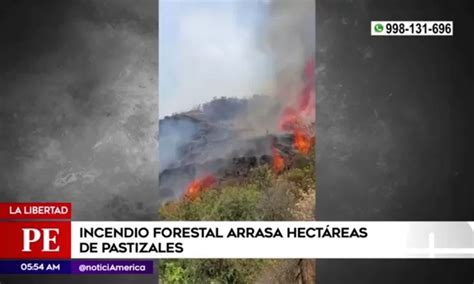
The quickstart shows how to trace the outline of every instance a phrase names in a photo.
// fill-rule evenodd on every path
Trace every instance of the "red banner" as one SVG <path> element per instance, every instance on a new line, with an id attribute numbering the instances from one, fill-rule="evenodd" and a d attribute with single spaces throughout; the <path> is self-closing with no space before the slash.
<path id="1" fill-rule="evenodd" d="M 33 203 L 0 203 L 0 219 L 71 219 L 72 213 L 71 215 L 72 204 L 70 203 L 57 202 L 53 203 L 43 202 L 35 202 Z"/>

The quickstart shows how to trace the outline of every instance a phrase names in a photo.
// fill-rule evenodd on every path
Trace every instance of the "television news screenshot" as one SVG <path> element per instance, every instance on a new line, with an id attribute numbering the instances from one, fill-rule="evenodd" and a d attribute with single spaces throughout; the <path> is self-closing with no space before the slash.
<path id="1" fill-rule="evenodd" d="M 425 284 L 474 284 L 474 55 L 474 5 L 468 0 L 33 0 L 5 0 L 0 2 L 0 284 L 135 284 L 316 284 Z"/>

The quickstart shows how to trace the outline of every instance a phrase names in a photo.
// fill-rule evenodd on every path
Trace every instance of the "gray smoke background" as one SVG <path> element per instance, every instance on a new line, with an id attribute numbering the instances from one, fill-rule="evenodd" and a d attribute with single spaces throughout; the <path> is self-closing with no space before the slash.
<path id="1" fill-rule="evenodd" d="M 356 221 L 436 221 L 473 220 L 472 144 L 473 66 L 473 39 L 468 30 L 473 26 L 472 6 L 464 1 L 409 1 L 397 0 L 375 1 L 318 0 L 317 5 L 317 180 L 317 219 L 331 221 L 349 220 Z M 433 260 L 427 259 L 399 260 L 323 259 L 317 261 L 318 283 L 460 283 L 473 281 L 473 260 Z M 392 37 L 376 38 L 370 36 L 370 20 L 383 20 L 402 21 L 437 19 L 454 20 L 456 32 L 454 37 Z"/>
<path id="2" fill-rule="evenodd" d="M 158 12 L 157 1 L 147 0 L 136 1 L 114 0 L 98 1 L 87 0 L 83 1 L 5 1 L 1 4 L 0 91 L 0 161 L 2 169 L 0 176 L 2 201 L 73 201 L 73 215 L 75 220 L 147 220 L 153 218 L 157 205 L 157 145 L 156 138 L 158 123 L 157 68 Z"/>
<path id="3" fill-rule="evenodd" d="M 269 134 L 279 134 L 278 123 L 283 106 L 294 103 L 302 88 L 302 75 L 305 63 L 315 55 L 315 1 L 309 0 L 295 1 L 277 0 L 266 3 L 262 22 L 258 26 L 252 43 L 247 45 L 265 54 L 270 63 L 266 68 L 271 75 L 268 79 L 263 79 L 254 86 L 256 94 L 260 89 L 267 92 L 261 95 L 246 94 L 245 98 L 234 98 L 231 84 L 228 92 L 221 95 L 232 98 L 218 98 L 211 102 L 203 101 L 201 105 L 191 110 L 166 117 L 160 120 L 159 140 L 160 144 L 160 190 L 164 201 L 180 197 L 191 179 L 204 174 L 211 174 L 226 166 L 232 158 L 244 156 L 270 155 L 271 140 L 260 140 Z M 182 101 L 185 105 L 189 97 L 194 96 L 194 92 L 186 92 L 176 102 Z M 210 80 L 207 85 L 208 91 L 212 93 L 214 81 Z M 183 71 L 181 76 L 188 77 L 188 72 Z M 182 84 L 186 84 L 186 79 L 178 80 Z M 219 48 L 225 51 L 225 46 L 216 46 Z M 168 114 L 169 110 L 159 110 Z M 252 57 L 245 60 L 252 61 Z"/>

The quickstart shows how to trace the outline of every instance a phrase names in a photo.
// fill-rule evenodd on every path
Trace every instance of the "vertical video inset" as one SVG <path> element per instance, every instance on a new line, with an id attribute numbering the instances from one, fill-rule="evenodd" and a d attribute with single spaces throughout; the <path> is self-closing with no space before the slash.
<path id="1" fill-rule="evenodd" d="M 181 1 L 161 0 L 159 14 L 159 193 L 162 204 L 159 211 L 159 220 L 216 221 L 257 221 L 314 220 L 316 191 L 315 162 L 316 113 L 315 106 L 315 2 L 310 0 L 298 1 Z M 160 261 L 160 279 L 165 282 L 177 279 L 182 282 L 258 283 L 314 281 L 314 262 L 310 260 L 168 260 Z"/>

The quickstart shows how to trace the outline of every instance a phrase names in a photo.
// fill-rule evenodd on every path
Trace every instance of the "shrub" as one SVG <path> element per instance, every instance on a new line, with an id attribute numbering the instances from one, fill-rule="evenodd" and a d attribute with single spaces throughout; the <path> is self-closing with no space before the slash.
<path id="1" fill-rule="evenodd" d="M 180 200 L 168 203 L 160 208 L 160 219 L 165 220 L 183 220 L 194 221 L 198 220 L 217 221 L 253 221 L 264 220 L 268 221 L 289 220 L 310 220 L 314 219 L 315 192 L 314 149 L 308 157 L 299 157 L 291 169 L 279 175 L 275 175 L 269 166 L 261 166 L 253 169 L 248 177 L 244 181 L 237 183 L 223 183 L 219 186 L 205 191 L 199 196 L 192 200 L 184 198 Z M 228 259 L 194 259 L 192 260 L 165 260 L 159 262 L 161 283 L 250 283 L 261 282 L 263 278 L 271 277 L 275 283 L 287 283 L 286 279 L 294 279 L 295 260 L 250 260 Z M 274 271 L 280 271 L 276 275 Z"/>

